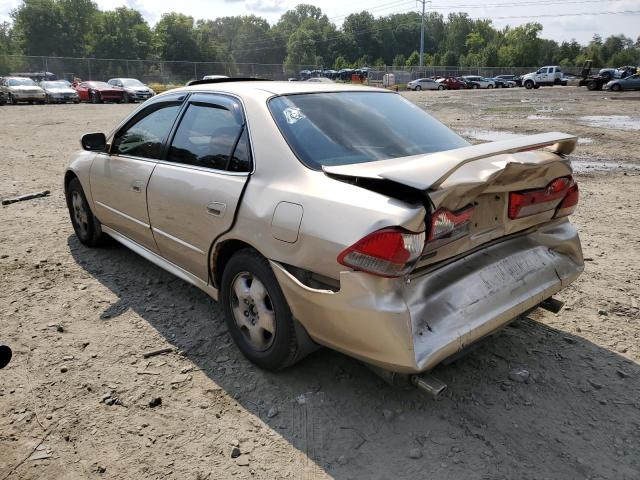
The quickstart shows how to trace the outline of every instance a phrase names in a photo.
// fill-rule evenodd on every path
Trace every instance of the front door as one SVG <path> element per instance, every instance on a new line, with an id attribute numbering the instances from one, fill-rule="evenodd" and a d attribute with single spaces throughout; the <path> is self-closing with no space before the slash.
<path id="1" fill-rule="evenodd" d="M 251 169 L 251 159 L 248 134 L 243 111 L 239 102 L 232 98 L 220 95 L 200 93 L 192 95 L 174 132 L 165 160 L 159 162 L 151 177 L 148 189 L 148 205 L 150 221 L 161 256 L 207 282 L 209 272 L 208 261 L 210 248 L 217 237 L 231 228 L 241 195 Z"/>
<path id="2" fill-rule="evenodd" d="M 96 214 L 100 222 L 153 251 L 157 249 L 150 227 L 147 206 L 146 189 L 151 175 L 162 153 L 167 138 L 178 116 L 185 95 L 180 96 L 176 95 L 151 104 L 136 115 L 115 134 L 108 153 L 97 154 L 91 168 L 90 177 L 91 190 Z"/>

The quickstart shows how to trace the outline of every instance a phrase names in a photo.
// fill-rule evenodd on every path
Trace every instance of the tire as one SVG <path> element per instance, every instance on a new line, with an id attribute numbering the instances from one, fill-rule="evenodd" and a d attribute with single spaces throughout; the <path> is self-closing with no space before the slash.
<path id="1" fill-rule="evenodd" d="M 423 89 L 422 88 L 420 85 L 418 85 L 415 87 L 415 91 L 419 91 Z"/>
<path id="2" fill-rule="evenodd" d="M 66 191 L 66 199 L 72 225 L 77 236 L 80 242 L 89 247 L 96 247 L 102 245 L 106 238 L 101 229 L 100 224 L 93 214 L 89 206 L 85 195 L 79 180 L 75 178 L 70 181 Z"/>
<path id="3" fill-rule="evenodd" d="M 615 84 L 611 86 L 612 91 L 619 92 L 622 90 L 621 86 L 619 84 Z"/>
<path id="4" fill-rule="evenodd" d="M 299 346 L 292 314 L 275 276 L 266 259 L 249 247 L 234 254 L 227 264 L 222 274 L 220 300 L 223 304 L 227 326 L 237 346 L 246 358 L 261 368 L 273 371 L 282 369 L 298 361 L 297 357 Z M 263 316 L 262 322 L 260 318 L 261 312 Z"/>
<path id="5" fill-rule="evenodd" d="M 49 95 L 46 95 L 45 99 L 45 103 L 50 104 L 52 103 L 51 98 Z"/>
<path id="6" fill-rule="evenodd" d="M 490 84 L 486 87 L 489 89 L 493 89 L 494 87 L 494 85 L 492 84 Z"/>
<path id="7" fill-rule="evenodd" d="M 598 89 L 598 86 L 596 81 L 589 81 L 586 86 L 589 91 L 594 91 Z"/>
<path id="8" fill-rule="evenodd" d="M 472 89 L 479 89 L 479 85 L 475 84 L 473 84 L 472 87 Z"/>
<path id="9" fill-rule="evenodd" d="M 100 99 L 98 94 L 94 92 L 90 92 L 89 97 L 89 101 L 94 104 L 102 103 Z"/>
<path id="10" fill-rule="evenodd" d="M 12 105 L 16 105 L 17 103 L 14 96 L 10 93 L 8 96 L 8 104 Z"/>
<path id="11" fill-rule="evenodd" d="M 534 86 L 533 82 L 529 80 L 524 83 L 525 88 L 528 89 L 532 89 Z"/>
<path id="12" fill-rule="evenodd" d="M 445 90 L 445 86 L 443 85 L 439 85 L 438 88 L 438 90 Z"/>
<path id="13" fill-rule="evenodd" d="M 131 103 L 131 101 L 128 94 L 125 92 L 123 95 L 121 102 L 122 103 Z"/>

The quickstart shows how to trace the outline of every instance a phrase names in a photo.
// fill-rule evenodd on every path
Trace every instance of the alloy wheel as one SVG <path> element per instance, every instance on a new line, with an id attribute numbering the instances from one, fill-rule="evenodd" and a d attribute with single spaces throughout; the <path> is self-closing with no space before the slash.
<path id="1" fill-rule="evenodd" d="M 232 292 L 230 300 L 235 323 L 244 336 L 247 342 L 257 351 L 265 351 L 271 346 L 275 338 L 276 321 L 273 304 L 265 286 L 256 276 L 249 272 L 241 272 L 236 275 L 231 284 Z"/>
<path id="2" fill-rule="evenodd" d="M 71 200 L 73 212 L 74 220 L 79 231 L 81 236 L 85 238 L 88 234 L 89 228 L 89 218 L 86 207 L 85 203 L 79 191 L 73 191 Z"/>

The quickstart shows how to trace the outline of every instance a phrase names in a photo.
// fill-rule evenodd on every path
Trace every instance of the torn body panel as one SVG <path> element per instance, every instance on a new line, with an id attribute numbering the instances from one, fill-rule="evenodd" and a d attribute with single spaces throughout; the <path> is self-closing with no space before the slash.
<path id="1" fill-rule="evenodd" d="M 430 370 L 443 360 L 503 326 L 513 319 L 573 282 L 583 270 L 583 261 L 577 230 L 566 220 L 559 220 L 545 225 L 530 233 L 513 236 L 422 274 L 406 279 L 386 279 L 359 272 L 341 272 L 339 291 L 319 290 L 305 286 L 278 263 L 270 262 L 294 315 L 301 323 L 314 341 L 386 369 L 404 373 L 415 373 Z"/>

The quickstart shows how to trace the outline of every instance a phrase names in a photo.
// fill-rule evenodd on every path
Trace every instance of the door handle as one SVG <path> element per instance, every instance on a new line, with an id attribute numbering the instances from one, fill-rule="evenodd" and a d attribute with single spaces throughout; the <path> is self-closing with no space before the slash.
<path id="1" fill-rule="evenodd" d="M 217 202 L 212 202 L 206 205 L 206 207 L 207 213 L 213 216 L 223 216 L 226 209 L 226 205 L 225 203 Z"/>
<path id="2" fill-rule="evenodd" d="M 142 190 L 142 182 L 137 180 L 137 181 L 132 182 L 131 186 L 131 190 L 137 193 L 140 193 Z"/>

